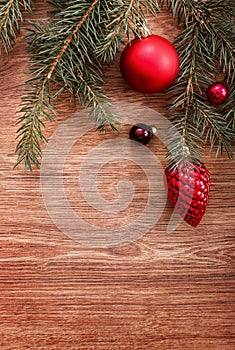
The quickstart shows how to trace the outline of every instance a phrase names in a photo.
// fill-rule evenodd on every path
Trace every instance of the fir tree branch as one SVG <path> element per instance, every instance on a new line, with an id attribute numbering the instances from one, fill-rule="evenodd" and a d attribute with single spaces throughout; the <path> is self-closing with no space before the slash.
<path id="1" fill-rule="evenodd" d="M 91 118 L 101 131 L 108 125 L 115 131 L 118 120 L 109 107 L 110 101 L 102 92 L 100 85 L 103 85 L 102 74 L 102 67 L 98 49 L 104 44 L 107 28 L 112 31 L 115 27 L 113 19 L 125 18 L 124 29 L 128 36 L 130 29 L 139 33 L 140 18 L 144 20 L 143 7 L 153 13 L 158 5 L 156 0 L 147 0 L 143 1 L 131 0 L 109 2 L 97 0 L 92 1 L 84 0 L 76 2 L 69 0 L 65 1 L 55 0 L 51 2 L 57 7 L 54 16 L 49 23 L 34 23 L 27 37 L 32 55 L 30 75 L 33 77 L 26 81 L 29 86 L 23 99 L 23 107 L 20 113 L 24 113 L 19 119 L 19 123 L 23 124 L 18 131 L 19 141 L 17 147 L 18 159 L 17 164 L 24 162 L 25 169 L 32 169 L 32 164 L 39 166 L 42 153 L 40 143 L 46 141 L 42 132 L 44 125 L 43 120 L 50 119 L 55 112 L 51 101 L 55 102 L 62 92 L 67 91 L 80 102 L 83 107 L 92 107 Z M 54 93 L 49 102 L 49 92 L 42 100 L 38 91 L 44 91 L 43 85 L 49 89 L 52 84 Z M 105 47 L 104 51 L 108 52 L 109 48 Z M 119 34 L 115 32 L 114 37 Z"/>
<path id="2" fill-rule="evenodd" d="M 102 33 L 100 30 L 100 38 L 101 36 L 100 44 L 97 48 L 96 54 L 103 62 L 108 63 L 113 60 L 118 50 L 120 45 L 126 35 L 129 43 L 133 34 L 137 37 L 145 36 L 149 34 L 150 30 L 146 16 L 146 13 L 150 12 L 154 17 L 160 9 L 158 1 L 154 0 L 143 1 L 135 0 L 127 0 L 123 1 L 120 1 L 116 4 L 115 2 L 111 2 L 109 11 L 107 12 L 108 16 L 106 19 L 107 24 L 105 28 L 102 28 Z"/>
<path id="3" fill-rule="evenodd" d="M 54 105 L 62 92 L 66 91 L 85 108 L 92 107 L 91 116 L 99 129 L 104 129 L 108 123 L 114 130 L 118 118 L 109 111 L 110 100 L 102 92 L 102 62 L 108 63 L 113 60 L 124 37 L 130 39 L 133 34 L 140 37 L 149 31 L 146 12 L 156 15 L 159 10 L 158 0 L 119 0 L 115 1 L 83 0 L 78 1 L 66 0 L 52 0 L 55 10 L 49 23 L 34 23 L 27 36 L 32 56 L 30 78 L 26 81 L 27 87 L 23 98 L 22 115 L 19 119 L 18 142 L 17 148 L 18 158 L 17 164 L 23 162 L 26 169 L 32 169 L 32 164 L 39 166 L 42 154 L 41 143 L 46 142 L 43 132 L 44 120 L 52 120 L 55 113 Z M 213 148 L 217 144 L 217 150 L 221 151 L 223 146 L 231 157 L 235 123 L 234 98 L 233 88 L 235 79 L 234 48 L 234 6 L 227 0 L 223 1 L 211 0 L 206 1 L 182 0 L 161 0 L 167 4 L 174 17 L 178 18 L 183 28 L 175 43 L 181 59 L 181 70 L 177 81 L 169 90 L 171 120 L 181 133 L 180 139 L 169 133 L 168 140 L 177 162 L 188 157 L 195 159 L 200 157 L 200 147 L 208 140 Z M 222 72 L 231 90 L 230 98 L 223 106 L 215 107 L 208 103 L 206 97 L 206 87 L 217 79 Z"/>
<path id="4" fill-rule="evenodd" d="M 108 98 L 100 91 L 99 84 L 102 83 L 102 71 L 100 63 L 92 54 L 95 50 L 97 36 L 92 23 L 92 18 L 95 8 L 98 4 L 100 0 L 96 0 L 91 4 L 87 1 L 80 2 L 75 4 L 71 1 L 67 1 L 67 7 L 63 7 L 61 11 L 56 14 L 56 18 L 49 23 L 38 23 L 34 24 L 27 37 L 32 55 L 30 76 L 33 76 L 25 82 L 29 85 L 23 100 L 23 107 L 20 111 L 23 115 L 19 118 L 18 123 L 23 124 L 18 130 L 18 135 L 19 141 L 16 150 L 18 157 L 17 165 L 24 161 L 24 168 L 32 170 L 32 165 L 39 166 L 42 153 L 40 143 L 46 141 L 43 135 L 42 130 L 44 124 L 43 120 L 50 119 L 55 112 L 51 102 L 57 99 L 62 92 L 66 90 L 72 95 L 76 97 L 83 107 L 93 107 L 92 116 L 99 128 L 102 129 L 108 124 L 114 129 L 117 122 L 114 115 L 101 106 L 109 102 Z M 49 94 L 51 83 L 54 87 L 54 97 Z M 45 87 L 47 87 L 48 93 L 45 94 Z"/>
<path id="5" fill-rule="evenodd" d="M 91 12 L 100 0 L 94 0 L 90 7 L 88 8 L 86 12 L 81 19 L 77 24 L 74 29 L 73 31 L 67 39 L 65 44 L 57 55 L 52 65 L 48 74 L 48 79 L 50 79 L 59 61 L 63 55 L 66 51 L 68 47 L 71 43 L 74 37 L 76 37 L 77 33 L 80 28 L 84 23 Z"/>
<path id="6" fill-rule="evenodd" d="M 3 6 L 3 9 L 2 7 L 3 13 L 0 25 L 0 29 L 1 31 L 3 27 L 7 21 L 7 19 L 12 8 L 14 3 L 14 0 L 9 0 L 7 4 L 5 5 L 5 9 Z"/>
<path id="7" fill-rule="evenodd" d="M 42 119 L 49 120 L 53 120 L 52 116 L 55 112 L 52 103 L 51 105 L 50 87 L 48 82 L 44 82 L 38 89 L 34 84 L 30 84 L 30 90 L 28 91 L 28 95 L 25 96 L 23 101 L 24 103 L 22 108 L 20 112 L 24 113 L 23 116 L 18 119 L 18 124 L 24 123 L 20 127 L 17 132 L 20 139 L 17 146 L 16 151 L 20 153 L 17 161 L 16 166 L 22 162 L 24 163 L 24 169 L 28 169 L 32 172 L 32 164 L 34 164 L 38 169 L 40 165 L 39 159 L 40 159 L 42 155 L 40 142 L 47 142 L 43 134 L 42 129 L 46 127 Z"/>
<path id="8" fill-rule="evenodd" d="M 23 15 L 22 10 L 30 12 L 32 7 L 33 1 L 31 0 L 2 0 L 0 3 L 0 40 L 4 49 L 7 54 L 10 49 L 12 49 L 13 42 L 15 41 L 17 35 L 20 31 L 20 22 L 23 22 Z"/>
<path id="9" fill-rule="evenodd" d="M 209 137 L 210 144 L 212 149 L 216 143 L 218 144 L 217 149 L 217 155 L 223 151 L 224 147 L 229 157 L 232 158 L 233 154 L 232 152 L 233 150 L 232 146 L 234 139 L 234 131 L 231 127 L 230 123 L 226 121 L 226 124 L 224 121 L 224 117 L 214 111 L 212 112 L 210 108 L 204 103 L 200 101 L 197 107 L 201 117 L 202 127 L 201 126 L 202 131 L 202 135 L 204 135 L 205 139 L 205 144 Z"/>
<path id="10" fill-rule="evenodd" d="M 231 158 L 233 154 L 234 132 L 234 123 L 229 121 L 230 116 L 234 114 L 234 99 L 230 96 L 225 108 L 216 107 L 207 102 L 206 89 L 210 84 L 218 79 L 217 77 L 223 72 L 224 77 L 233 92 L 235 79 L 234 70 L 234 37 L 232 19 L 235 13 L 234 8 L 228 1 L 209 1 L 173 0 L 167 2 L 168 6 L 172 11 L 174 17 L 178 18 L 180 23 L 183 19 L 184 29 L 177 37 L 175 43 L 180 55 L 181 63 L 181 67 L 179 76 L 175 84 L 169 89 L 169 93 L 174 100 L 170 103 L 169 108 L 172 122 L 177 126 L 183 139 L 176 138 L 169 136 L 169 142 L 172 148 L 176 151 L 175 155 L 176 161 L 172 158 L 172 154 L 168 154 L 168 160 L 170 164 L 178 165 L 185 157 L 185 148 L 188 149 L 192 158 L 201 157 L 200 147 L 209 140 L 211 148 L 217 146 L 217 154 L 222 152 L 223 147 Z"/>

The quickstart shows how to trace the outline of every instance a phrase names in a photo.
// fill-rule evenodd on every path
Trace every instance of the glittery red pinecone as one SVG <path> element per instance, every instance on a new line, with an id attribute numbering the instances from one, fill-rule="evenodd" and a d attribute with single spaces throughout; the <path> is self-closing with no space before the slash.
<path id="1" fill-rule="evenodd" d="M 177 212 L 182 216 L 187 223 L 194 227 L 196 227 L 200 222 L 205 212 L 208 201 L 210 184 L 210 174 L 203 163 L 198 164 L 181 163 L 175 170 L 171 171 L 169 166 L 165 169 L 165 173 L 167 182 L 168 194 L 169 199 L 173 206 L 176 207 Z"/>

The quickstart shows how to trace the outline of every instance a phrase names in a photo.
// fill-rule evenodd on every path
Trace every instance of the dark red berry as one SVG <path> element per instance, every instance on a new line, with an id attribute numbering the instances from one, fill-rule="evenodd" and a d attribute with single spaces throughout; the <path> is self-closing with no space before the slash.
<path id="1" fill-rule="evenodd" d="M 226 99 L 227 101 L 229 95 L 229 91 L 228 87 L 224 84 L 220 82 L 216 82 L 208 87 L 207 92 L 207 96 L 209 100 L 212 104 L 217 105 L 226 102 Z"/>
<path id="2" fill-rule="evenodd" d="M 149 126 L 142 124 L 138 124 L 140 125 L 134 125 L 130 130 L 129 134 L 129 138 L 138 142 L 144 145 L 145 145 L 152 139 L 153 135 L 153 134 L 151 131 L 151 127 L 147 127 Z"/>

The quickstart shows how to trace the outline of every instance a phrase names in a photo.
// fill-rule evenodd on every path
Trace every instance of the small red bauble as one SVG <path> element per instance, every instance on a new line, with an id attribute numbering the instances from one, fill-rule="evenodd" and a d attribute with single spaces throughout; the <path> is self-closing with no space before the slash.
<path id="1" fill-rule="evenodd" d="M 129 138 L 138 142 L 144 145 L 146 145 L 153 137 L 153 133 L 149 130 L 149 127 L 148 127 L 143 124 L 139 125 L 134 125 L 130 130 L 129 134 Z"/>
<path id="2" fill-rule="evenodd" d="M 120 61 L 120 69 L 124 79 L 132 89 L 144 93 L 151 93 L 162 92 L 172 85 L 178 75 L 180 63 L 178 54 L 174 46 L 166 39 L 160 36 L 154 35 L 150 35 L 141 39 L 137 38 L 131 41 L 130 45 L 127 45 L 122 53 Z"/>
<path id="3" fill-rule="evenodd" d="M 208 89 L 207 90 L 207 96 L 209 100 L 212 104 L 217 105 L 223 103 L 227 100 L 229 94 L 229 90 L 227 87 L 227 86 L 220 82 L 215 82 L 214 84 L 210 85 Z"/>
<path id="4" fill-rule="evenodd" d="M 208 201 L 210 184 L 210 175 L 204 164 L 201 161 L 200 164 L 192 164 L 190 165 L 182 163 L 172 172 L 169 166 L 165 169 L 165 173 L 167 182 L 168 194 L 169 199 L 173 206 L 176 207 L 177 212 L 182 216 L 187 223 L 194 227 L 196 227 L 200 222 L 205 212 Z"/>

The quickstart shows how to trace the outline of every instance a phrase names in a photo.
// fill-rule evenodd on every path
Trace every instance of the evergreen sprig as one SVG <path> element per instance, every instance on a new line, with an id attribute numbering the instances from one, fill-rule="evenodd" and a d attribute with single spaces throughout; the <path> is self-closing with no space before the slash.
<path id="1" fill-rule="evenodd" d="M 33 1 L 31 0 L 0 0 L 0 41 L 7 54 L 12 47 L 17 35 L 20 31 L 20 25 L 23 21 L 23 11 L 30 12 L 32 7 Z"/>
<path id="2" fill-rule="evenodd" d="M 109 10 L 104 15 L 102 21 L 104 25 L 100 27 L 99 35 L 101 39 L 96 51 L 97 56 L 104 62 L 108 63 L 113 60 L 123 40 L 125 34 L 129 42 L 133 36 L 141 38 L 150 32 L 147 19 L 146 14 L 150 13 L 155 16 L 160 9 L 158 2 L 154 0 L 142 1 L 135 1 L 114 1 L 109 3 Z"/>
<path id="3" fill-rule="evenodd" d="M 24 114 L 17 120 L 20 125 L 18 132 L 19 141 L 16 150 L 18 154 L 17 165 L 23 161 L 25 169 L 32 169 L 32 165 L 40 166 L 40 159 L 42 155 L 41 143 L 46 141 L 42 130 L 46 119 L 52 119 L 55 112 L 54 105 L 59 95 L 66 91 L 70 93 L 71 97 L 75 97 L 84 108 L 91 107 L 91 117 L 99 130 L 104 130 L 108 124 L 114 131 L 119 122 L 116 115 L 111 112 L 109 98 L 102 93 L 101 87 L 103 83 L 102 74 L 102 63 L 107 63 L 113 58 L 124 35 L 130 39 L 131 31 L 140 36 L 143 30 L 149 31 L 145 11 L 151 11 L 154 15 L 155 7 L 159 8 L 157 2 L 153 0 L 137 1 L 139 0 L 117 1 L 112 2 L 97 0 L 63 1 L 55 0 L 51 2 L 55 7 L 52 19 L 48 22 L 32 23 L 32 27 L 29 31 L 27 37 L 32 58 L 30 63 L 31 67 L 30 78 L 26 81 L 27 87 L 20 112 Z M 113 33 L 111 41 L 109 33 Z"/>
<path id="4" fill-rule="evenodd" d="M 169 163 L 176 166 L 186 157 L 194 161 L 201 157 L 201 147 L 208 142 L 212 148 L 217 147 L 217 155 L 225 149 L 229 157 L 233 156 L 235 136 L 234 121 L 235 110 L 234 105 L 234 93 L 235 73 L 234 52 L 235 46 L 234 23 L 235 7 L 233 3 L 227 0 L 223 1 L 212 0 L 208 1 L 173 0 L 166 3 L 180 23 L 183 22 L 183 29 L 176 39 L 175 44 L 180 56 L 181 64 L 180 72 L 177 80 L 168 91 L 171 95 L 172 99 L 169 109 L 171 114 L 171 120 L 181 133 L 182 138 L 176 138 L 169 133 L 168 143 L 174 151 L 174 157 L 169 152 L 168 159 Z M 221 107 L 216 107 L 208 103 L 206 96 L 206 88 L 221 77 L 230 89 L 231 93 L 227 102 Z"/>
<path id="5" fill-rule="evenodd" d="M 72 1 L 65 1 L 61 9 L 50 22 L 33 23 L 32 28 L 28 30 L 27 39 L 29 43 L 30 52 L 32 55 L 30 77 L 26 82 L 27 86 L 23 100 L 22 109 L 19 111 L 24 114 L 19 118 L 18 123 L 22 124 L 18 130 L 18 135 L 19 141 L 17 147 L 18 158 L 17 165 L 24 161 L 24 168 L 32 170 L 32 165 L 40 166 L 41 150 L 41 143 L 46 141 L 42 130 L 45 126 L 44 121 L 48 119 L 52 119 L 56 112 L 54 108 L 55 101 L 62 92 L 68 91 L 72 97 L 76 97 L 81 104 L 85 107 L 93 107 L 93 115 L 100 128 L 107 124 L 114 128 L 115 126 L 114 116 L 107 111 L 102 105 L 109 102 L 108 98 L 102 93 L 100 85 L 103 83 L 102 76 L 102 70 L 100 62 L 92 55 L 96 47 L 97 34 L 95 28 L 94 17 L 97 19 L 93 12 L 98 11 L 99 0 L 95 0 L 91 3 L 88 1 L 80 1 L 75 3 Z"/>
<path id="6" fill-rule="evenodd" d="M 175 41 L 181 62 L 180 73 L 174 85 L 168 90 L 170 118 L 181 134 L 180 138 L 169 132 L 167 139 L 171 152 L 168 156 L 169 163 L 177 165 L 185 158 L 197 159 L 201 157 L 201 148 L 207 142 L 220 153 L 224 149 L 231 158 L 233 152 L 235 125 L 234 91 L 235 75 L 234 51 L 235 43 L 234 27 L 235 5 L 231 0 L 117 0 L 113 1 L 103 0 L 52 0 L 48 3 L 53 5 L 50 20 L 46 22 L 32 23 L 27 35 L 31 56 L 29 77 L 26 82 L 26 87 L 22 102 L 21 115 L 18 121 L 19 126 L 17 151 L 18 155 L 17 165 L 23 161 L 24 168 L 32 170 L 33 165 L 40 166 L 40 160 L 42 156 L 41 143 L 46 142 L 43 130 L 46 120 L 53 120 L 56 113 L 55 104 L 61 93 L 67 92 L 84 107 L 92 107 L 91 117 L 99 129 L 103 129 L 108 125 L 115 129 L 119 119 L 109 111 L 110 100 L 102 91 L 103 80 L 102 75 L 102 65 L 113 60 L 123 40 L 130 41 L 133 34 L 138 37 L 146 35 L 150 32 L 147 19 L 147 12 L 155 16 L 163 5 L 167 6 L 179 23 L 181 30 Z M 33 1 L 7 0 L 0 12 L 0 38 L 7 52 L 10 48 L 17 32 L 22 15 L 21 9 L 30 10 Z M 217 79 L 224 79 L 230 90 L 229 100 L 220 107 L 209 104 L 206 97 L 206 88 Z"/>

